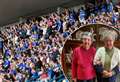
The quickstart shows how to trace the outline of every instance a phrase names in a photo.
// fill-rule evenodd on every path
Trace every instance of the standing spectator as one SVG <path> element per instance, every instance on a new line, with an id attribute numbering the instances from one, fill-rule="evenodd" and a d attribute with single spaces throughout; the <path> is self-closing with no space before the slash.
<path id="1" fill-rule="evenodd" d="M 86 24 L 85 23 L 87 22 L 85 20 L 86 14 L 84 9 L 83 6 L 80 10 L 79 15 L 79 19 L 80 23 Z"/>
<path id="2" fill-rule="evenodd" d="M 0 55 L 2 55 L 3 51 L 3 49 L 4 41 L 2 37 L 0 37 Z"/>

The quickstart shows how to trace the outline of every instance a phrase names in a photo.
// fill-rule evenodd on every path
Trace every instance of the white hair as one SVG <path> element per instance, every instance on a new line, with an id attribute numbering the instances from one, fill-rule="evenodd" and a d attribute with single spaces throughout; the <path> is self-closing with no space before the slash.
<path id="1" fill-rule="evenodd" d="M 101 40 L 103 40 L 103 41 L 109 38 L 113 39 L 111 40 L 116 40 L 117 36 L 118 36 L 116 32 L 111 30 L 107 30 L 105 31 L 100 35 L 102 35 Z"/>

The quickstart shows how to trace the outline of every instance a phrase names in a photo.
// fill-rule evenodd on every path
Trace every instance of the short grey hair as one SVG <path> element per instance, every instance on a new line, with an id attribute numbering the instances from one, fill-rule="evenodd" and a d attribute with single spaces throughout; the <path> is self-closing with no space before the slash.
<path id="1" fill-rule="evenodd" d="M 92 40 L 92 33 L 90 32 L 83 32 L 81 37 L 82 39 L 85 38 L 90 37 Z"/>
<path id="2" fill-rule="evenodd" d="M 107 30 L 103 32 L 101 38 L 102 42 L 103 41 L 109 38 L 110 38 L 115 41 L 117 38 L 118 34 L 113 30 L 114 31 L 110 30 Z"/>

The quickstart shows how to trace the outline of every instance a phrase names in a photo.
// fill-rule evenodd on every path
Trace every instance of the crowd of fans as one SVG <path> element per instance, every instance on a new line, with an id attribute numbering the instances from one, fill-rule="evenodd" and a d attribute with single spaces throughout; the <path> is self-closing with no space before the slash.
<path id="1" fill-rule="evenodd" d="M 59 13 L 54 12 L 44 16 L 27 18 L 24 22 L 4 27 L 4 28 L 0 33 L 0 82 L 66 82 L 68 81 L 64 75 L 64 74 L 61 69 L 60 60 L 60 54 L 61 54 L 64 43 L 67 38 L 72 32 L 80 27 L 80 26 L 90 24 L 101 23 L 118 28 L 120 27 L 119 22 L 119 13 L 117 8 L 113 6 L 111 2 L 106 6 L 104 4 L 99 8 L 95 7 L 94 11 L 89 11 L 89 12 L 83 7 L 78 11 L 71 10 L 66 8 L 63 12 Z"/>

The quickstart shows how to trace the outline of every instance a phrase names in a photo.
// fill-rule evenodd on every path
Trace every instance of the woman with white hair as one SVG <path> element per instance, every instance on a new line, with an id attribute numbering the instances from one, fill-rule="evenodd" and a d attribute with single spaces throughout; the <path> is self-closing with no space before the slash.
<path id="1" fill-rule="evenodd" d="M 120 50 L 118 48 L 114 47 L 115 35 L 116 34 L 112 31 L 108 31 L 103 34 L 104 47 L 102 47 L 98 48 L 98 49 L 95 56 L 94 60 L 94 64 L 96 69 L 97 77 L 98 82 L 115 82 L 116 78 L 116 76 L 119 72 L 120 66 Z"/>
<path id="2" fill-rule="evenodd" d="M 92 45 L 91 47 L 92 43 L 92 33 L 88 32 L 84 32 L 81 37 L 82 37 L 82 46 L 78 47 L 73 50 L 72 61 L 72 76 L 73 82 L 95 82 L 95 78 L 96 76 L 93 64 L 93 61 L 96 50 Z"/>

